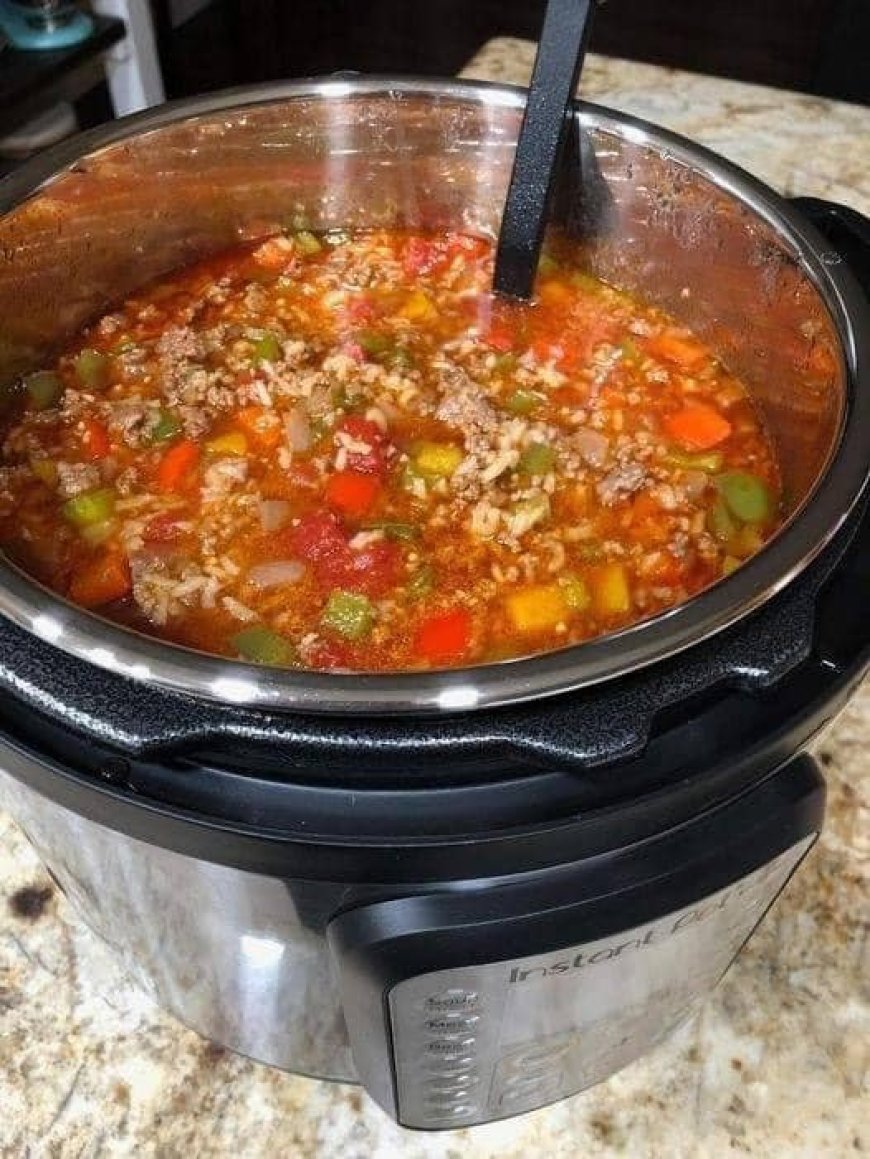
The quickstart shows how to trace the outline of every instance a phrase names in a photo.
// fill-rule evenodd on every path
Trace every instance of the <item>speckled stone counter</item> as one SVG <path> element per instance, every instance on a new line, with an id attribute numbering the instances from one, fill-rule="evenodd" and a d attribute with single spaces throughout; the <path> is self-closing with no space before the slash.
<path id="1" fill-rule="evenodd" d="M 870 686 L 866 686 L 820 745 L 830 791 L 827 829 L 805 865 L 703 1011 L 651 1054 L 586 1094 L 522 1118 L 463 1132 L 423 1136 L 401 1132 L 356 1088 L 322 1084 L 267 1069 L 208 1044 L 165 1015 L 130 983 L 105 946 L 86 929 L 57 892 L 14 823 L 0 815 L 0 1153 L 4 1156 L 204 1156 L 381 1159 L 632 1156 L 641 1159 L 704 1159 L 735 1154 L 837 1159 L 870 1151 L 870 912 Z M 783 190 L 834 197 L 870 213 L 870 113 L 866 109 L 613 60 L 591 58 L 583 88 L 586 97 L 659 122 L 710 145 Z M 534 48 L 523 41 L 496 41 L 471 62 L 466 75 L 522 83 L 529 76 Z"/>

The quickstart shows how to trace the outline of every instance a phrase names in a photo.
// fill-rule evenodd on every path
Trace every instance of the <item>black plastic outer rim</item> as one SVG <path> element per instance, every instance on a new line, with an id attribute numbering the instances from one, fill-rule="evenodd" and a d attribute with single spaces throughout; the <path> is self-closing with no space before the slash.
<path id="1" fill-rule="evenodd" d="M 870 390 L 858 390 L 858 379 L 870 369 L 870 314 L 864 293 L 819 232 L 778 195 L 734 165 L 686 139 L 629 116 L 583 104 L 576 106 L 586 120 L 616 121 L 667 146 L 677 159 L 714 170 L 723 186 L 792 239 L 843 336 L 850 389 L 839 448 L 805 507 L 769 545 L 729 578 L 674 609 L 628 629 L 565 650 L 496 665 L 414 675 L 324 674 L 271 670 L 200 654 L 149 639 L 107 623 L 40 588 L 0 559 L 0 612 L 28 631 L 34 631 L 34 594 L 39 593 L 39 612 L 65 626 L 54 643 L 93 664 L 171 688 L 206 699 L 234 701 L 272 710 L 290 709 L 312 713 L 390 715 L 469 711 L 539 698 L 598 683 L 677 654 L 703 638 L 718 633 L 756 609 L 789 584 L 831 542 L 867 491 L 870 456 Z M 313 80 L 235 90 L 172 104 L 115 123 L 58 146 L 0 183 L 0 213 L 12 206 L 82 154 L 123 139 L 132 132 L 236 106 L 310 95 L 401 93 L 499 101 L 520 109 L 525 90 L 471 82 L 438 82 L 396 78 L 369 78 L 355 81 Z"/>

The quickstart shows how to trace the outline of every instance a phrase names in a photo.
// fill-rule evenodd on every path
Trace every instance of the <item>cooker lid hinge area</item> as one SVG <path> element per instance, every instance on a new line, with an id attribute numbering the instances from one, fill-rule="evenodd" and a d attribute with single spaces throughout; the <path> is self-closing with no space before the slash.
<path id="1" fill-rule="evenodd" d="M 523 1113 L 587 1087 L 632 1060 L 690 1014 L 720 978 L 812 844 L 821 824 L 825 788 L 812 760 L 802 756 L 747 794 L 634 852 L 631 847 L 510 885 L 469 882 L 464 889 L 376 903 L 348 911 L 334 919 L 326 932 L 337 965 L 345 1019 L 358 1076 L 374 1099 L 404 1126 L 428 1129 L 454 1128 Z"/>

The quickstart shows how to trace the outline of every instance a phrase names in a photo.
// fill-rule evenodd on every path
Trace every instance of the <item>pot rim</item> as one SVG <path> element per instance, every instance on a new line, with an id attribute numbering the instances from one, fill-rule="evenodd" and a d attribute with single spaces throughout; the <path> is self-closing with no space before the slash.
<path id="1" fill-rule="evenodd" d="M 756 611 L 790 583 L 832 542 L 866 493 L 870 460 L 870 310 L 854 276 L 822 236 L 776 192 L 727 160 L 688 139 L 633 116 L 577 100 L 574 106 L 586 125 L 625 136 L 694 169 L 756 213 L 790 243 L 803 270 L 824 301 L 841 338 L 848 384 L 838 439 L 824 471 L 800 509 L 765 548 L 732 575 L 673 608 L 630 627 L 555 651 L 473 667 L 425 672 L 374 674 L 267 668 L 196 651 L 123 628 L 71 604 L 0 557 L 0 613 L 20 627 L 90 664 L 197 698 L 281 710 L 328 714 L 396 715 L 467 711 L 538 699 L 588 687 L 677 655 Z M 381 76 L 359 78 L 341 75 L 241 88 L 169 103 L 102 126 L 57 145 L 0 182 L 0 215 L 10 211 L 82 157 L 134 135 L 219 111 L 305 98 L 341 100 L 358 96 L 403 95 L 488 104 L 522 110 L 527 96 L 524 88 L 473 81 Z M 857 389 L 862 374 L 868 379 L 868 390 Z"/>

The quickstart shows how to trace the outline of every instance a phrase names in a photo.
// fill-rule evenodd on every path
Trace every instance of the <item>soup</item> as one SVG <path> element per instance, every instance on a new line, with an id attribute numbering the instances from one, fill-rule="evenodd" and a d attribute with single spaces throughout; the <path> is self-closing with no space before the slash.
<path id="1" fill-rule="evenodd" d="M 24 570 L 71 601 L 147 634 L 209 652 L 281 666 L 389 671 L 461 666 L 553 650 L 631 625 L 681 602 L 738 568 L 778 529 L 780 487 L 775 454 L 746 390 L 699 340 L 663 313 L 583 273 L 567 239 L 556 237 L 542 260 L 534 305 L 492 298 L 492 244 L 475 236 L 390 231 L 317 235 L 299 231 L 240 247 L 154 283 L 94 323 L 54 364 L 20 381 L 5 421 L 0 480 L 0 544 Z"/>

